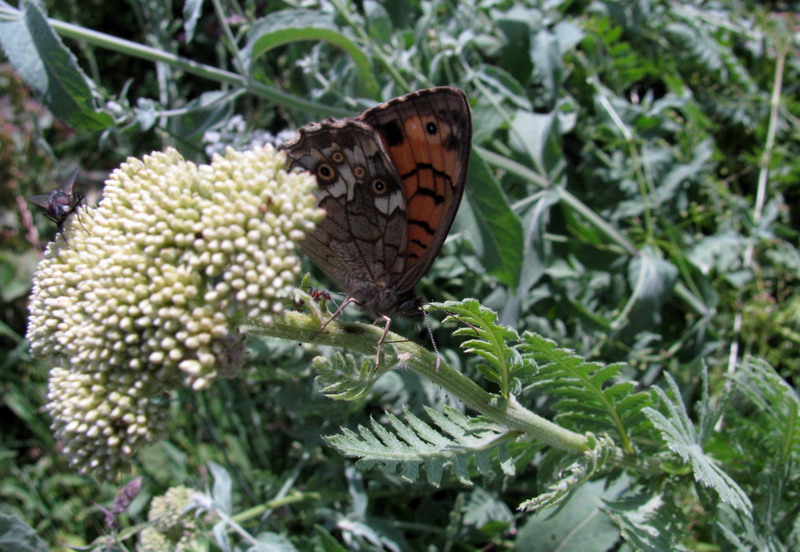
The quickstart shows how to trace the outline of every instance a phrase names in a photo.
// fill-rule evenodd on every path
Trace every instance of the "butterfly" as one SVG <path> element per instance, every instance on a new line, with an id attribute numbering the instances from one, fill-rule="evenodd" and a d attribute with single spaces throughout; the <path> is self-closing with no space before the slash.
<path id="1" fill-rule="evenodd" d="M 330 119 L 299 128 L 297 137 L 283 145 L 290 167 L 307 170 L 316 176 L 318 205 L 328 214 L 300 244 L 301 249 L 353 300 L 369 312 L 386 318 L 385 337 L 390 320 L 386 315 L 397 313 L 409 317 L 422 316 L 420 301 L 413 290 L 436 258 L 450 229 L 463 196 L 471 147 L 471 116 L 466 94 L 454 87 L 436 87 L 411 93 L 371 108 L 355 118 Z"/>
<path id="2" fill-rule="evenodd" d="M 63 235 L 63 227 L 70 215 L 74 213 L 80 206 L 84 199 L 83 194 L 73 191 L 73 186 L 76 178 L 77 172 L 77 168 L 64 183 L 56 189 L 47 194 L 34 195 L 27 198 L 27 200 L 45 209 L 45 216 L 56 224 L 58 232 Z"/>

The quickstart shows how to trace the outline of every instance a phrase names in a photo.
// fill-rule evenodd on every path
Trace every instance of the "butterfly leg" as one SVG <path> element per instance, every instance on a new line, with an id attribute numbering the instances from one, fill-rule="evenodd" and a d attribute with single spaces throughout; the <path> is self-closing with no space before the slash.
<path id="1" fill-rule="evenodd" d="M 372 323 L 375 325 L 382 321 L 385 321 L 385 324 L 383 332 L 377 344 L 376 349 L 375 365 L 376 371 L 379 367 L 380 359 L 382 345 L 384 344 L 389 331 L 390 326 L 392 321 L 390 317 L 386 315 L 379 315 L 381 316 Z"/>
<path id="2" fill-rule="evenodd" d="M 328 320 L 314 333 L 311 339 L 313 340 L 320 333 L 325 330 L 326 327 L 338 317 L 349 304 L 354 303 L 359 304 L 358 300 L 352 297 L 347 297 Z"/>

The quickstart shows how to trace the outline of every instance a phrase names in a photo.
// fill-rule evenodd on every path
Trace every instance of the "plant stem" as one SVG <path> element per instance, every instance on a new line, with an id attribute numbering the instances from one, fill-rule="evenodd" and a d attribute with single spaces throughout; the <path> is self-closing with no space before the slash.
<path id="1" fill-rule="evenodd" d="M 409 341 L 397 334 L 389 333 L 386 337 L 384 347 L 395 347 L 400 366 L 406 367 L 427 378 L 461 400 L 465 405 L 508 428 L 521 431 L 553 447 L 574 453 L 581 453 L 588 450 L 588 438 L 561 427 L 537 415 L 520 405 L 512 395 L 507 400 L 498 395 L 487 392 L 471 380 L 442 361 L 437 362 L 437 356 L 419 345 Z M 344 348 L 367 354 L 374 354 L 376 345 L 384 330 L 375 326 L 339 321 L 331 322 L 323 332 L 319 332 L 320 320 L 312 316 L 295 312 L 288 312 L 272 326 L 268 327 L 249 319 L 239 326 L 242 332 L 252 335 L 279 338 Z"/>
<path id="2" fill-rule="evenodd" d="M 350 111 L 306 100 L 284 92 L 276 88 L 255 81 L 245 76 L 204 64 L 152 47 L 54 19 L 48 18 L 48 22 L 56 32 L 63 36 L 138 58 L 167 64 L 172 67 L 206 79 L 230 85 L 242 87 L 251 93 L 272 100 L 281 105 L 309 111 L 324 116 L 345 117 L 353 115 Z M 4 16 L 10 18 L 21 18 L 21 11 L 7 6 L 3 11 Z"/>

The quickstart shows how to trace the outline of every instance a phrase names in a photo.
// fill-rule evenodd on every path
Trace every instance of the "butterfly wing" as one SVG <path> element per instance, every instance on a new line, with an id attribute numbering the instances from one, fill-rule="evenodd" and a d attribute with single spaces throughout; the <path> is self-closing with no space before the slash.
<path id="1" fill-rule="evenodd" d="M 408 215 L 407 246 L 403 273 L 397 284 L 398 294 L 411 290 L 432 264 L 446 238 L 463 196 L 471 147 L 471 119 L 469 105 L 465 93 L 453 87 L 437 87 L 416 92 L 393 100 L 364 112 L 359 118 L 377 131 L 394 165 L 404 190 Z"/>
<path id="2" fill-rule="evenodd" d="M 392 312 L 396 306 L 395 284 L 403 273 L 404 261 L 403 253 L 407 246 L 406 202 L 397 174 L 376 133 L 369 125 L 354 119 L 343 119 L 311 124 L 299 129 L 297 138 L 283 147 L 291 162 L 290 168 L 299 167 L 316 175 L 318 186 L 317 196 L 319 204 L 328 214 L 300 244 L 304 252 L 342 288 L 364 304 L 365 309 L 375 312 Z"/>

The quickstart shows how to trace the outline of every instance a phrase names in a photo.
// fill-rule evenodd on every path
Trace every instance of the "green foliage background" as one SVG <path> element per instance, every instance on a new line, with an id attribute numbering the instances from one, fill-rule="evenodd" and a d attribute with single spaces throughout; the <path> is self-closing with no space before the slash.
<path id="1" fill-rule="evenodd" d="M 427 86 L 449 84 L 466 90 L 473 108 L 474 146 L 467 195 L 449 239 L 419 291 L 430 300 L 477 298 L 511 328 L 536 332 L 594 362 L 615 363 L 607 396 L 651 390 L 655 408 L 646 418 L 637 403 L 619 425 L 605 429 L 658 470 L 608 469 L 577 489 L 558 509 L 531 514 L 517 509 L 565 478 L 572 456 L 527 441 L 509 445 L 514 470 L 469 470 L 472 487 L 447 472 L 437 487 L 387 472 L 357 470 L 321 437 L 410 413 L 425 418 L 424 407 L 464 409 L 437 388 L 409 371 L 391 371 L 359 402 L 335 402 L 317 392 L 310 360 L 318 350 L 288 342 L 253 340 L 246 373 L 203 394 L 184 392 L 174 398 L 173 437 L 148 449 L 135 460 L 145 485 L 121 525 L 142 522 L 149 499 L 179 484 L 201 489 L 214 483 L 207 466 L 213 461 L 229 474 L 234 516 L 252 535 L 273 535 L 275 550 L 468 550 L 791 549 L 800 545 L 798 400 L 794 385 L 800 369 L 800 255 L 798 251 L 800 154 L 798 22 L 794 3 L 615 1 L 317 2 L 130 2 L 122 5 L 47 2 L 48 17 L 74 58 L 39 36 L 37 50 L 10 33 L 46 25 L 29 5 L 24 24 L 12 7 L 0 2 L 0 35 L 7 58 L 0 67 L 0 306 L 0 510 L 16 514 L 50 545 L 83 545 L 108 532 L 97 504 L 109 505 L 117 489 L 72 475 L 59 456 L 43 414 L 48 366 L 29 357 L 24 341 L 27 294 L 41 246 L 56 231 L 23 197 L 48 191 L 78 165 L 80 186 L 96 201 L 106 174 L 127 157 L 175 145 L 185 157 L 203 162 L 226 145 L 241 146 L 328 116 L 351 116 L 376 103 Z M 528 336 L 521 348 L 553 372 L 548 382 L 519 376 L 514 390 L 527 407 L 572 429 L 597 431 L 603 424 L 580 406 L 584 387 L 548 363 L 565 357 L 556 352 L 542 361 L 541 343 Z M 436 325 L 436 342 L 447 362 L 477 379 L 485 370 L 478 357 L 460 352 L 451 325 Z M 646 541 L 640 528 L 657 527 L 662 541 Z M 89 29 L 134 41 L 129 44 L 88 34 Z M 30 79 L 41 62 L 49 80 Z M 425 331 L 406 325 L 409 338 Z M 749 500 L 753 515 L 741 514 Z"/>

